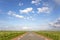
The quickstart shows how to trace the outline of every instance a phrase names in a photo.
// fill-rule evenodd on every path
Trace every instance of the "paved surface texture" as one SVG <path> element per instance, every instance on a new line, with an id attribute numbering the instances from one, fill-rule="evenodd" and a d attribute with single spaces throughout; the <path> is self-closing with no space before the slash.
<path id="1" fill-rule="evenodd" d="M 32 32 L 28 32 L 28 33 L 18 40 L 45 40 L 45 38 L 40 37 L 34 33 Z"/>

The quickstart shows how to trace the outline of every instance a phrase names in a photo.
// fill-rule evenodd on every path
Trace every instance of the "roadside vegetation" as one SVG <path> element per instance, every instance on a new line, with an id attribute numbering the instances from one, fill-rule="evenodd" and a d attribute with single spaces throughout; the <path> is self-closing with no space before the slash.
<path id="1" fill-rule="evenodd" d="M 48 38 L 50 38 L 54 40 L 60 40 L 60 31 L 39 31 L 35 33 L 39 33 L 37 34 L 44 36 Z"/>
<path id="2" fill-rule="evenodd" d="M 11 40 L 11 39 L 16 37 L 25 33 L 24 31 L 0 31 L 0 40 Z"/>

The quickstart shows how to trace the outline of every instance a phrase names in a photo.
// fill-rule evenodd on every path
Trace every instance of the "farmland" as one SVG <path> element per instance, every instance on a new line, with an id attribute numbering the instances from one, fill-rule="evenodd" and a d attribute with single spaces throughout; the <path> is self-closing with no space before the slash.
<path id="1" fill-rule="evenodd" d="M 38 34 L 44 36 L 48 38 L 51 38 L 53 40 L 60 40 L 60 31 L 37 31 L 39 32 L 35 32 Z"/>
<path id="2" fill-rule="evenodd" d="M 0 40 L 11 40 L 11 39 L 16 37 L 25 33 L 26 32 L 20 31 L 0 31 Z"/>

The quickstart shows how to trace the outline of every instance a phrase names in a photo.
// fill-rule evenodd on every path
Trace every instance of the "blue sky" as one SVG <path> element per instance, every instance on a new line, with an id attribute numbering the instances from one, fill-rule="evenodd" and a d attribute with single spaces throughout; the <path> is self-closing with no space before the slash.
<path id="1" fill-rule="evenodd" d="M 55 29 L 60 29 L 60 1 L 58 0 L 0 0 L 0 30 L 42 30 L 53 29 L 57 30 Z"/>

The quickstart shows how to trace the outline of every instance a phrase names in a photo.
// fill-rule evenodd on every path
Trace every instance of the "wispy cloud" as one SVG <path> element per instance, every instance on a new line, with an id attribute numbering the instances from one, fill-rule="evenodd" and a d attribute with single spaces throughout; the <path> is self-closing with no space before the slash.
<path id="1" fill-rule="evenodd" d="M 26 16 L 26 17 L 22 15 L 19 15 L 12 11 L 10 11 L 9 10 L 8 15 L 18 18 L 22 18 L 26 20 L 29 20 L 34 21 L 35 19 L 31 16 Z"/>
<path id="2" fill-rule="evenodd" d="M 43 7 L 41 8 L 37 8 L 39 14 L 40 13 L 50 13 L 50 8 L 48 7 Z"/>
<path id="3" fill-rule="evenodd" d="M 18 18 L 24 18 L 24 16 L 15 14 L 12 15 Z"/>
<path id="4" fill-rule="evenodd" d="M 49 6 L 49 4 L 47 3 L 43 3 L 43 6 Z"/>
<path id="5" fill-rule="evenodd" d="M 28 17 L 27 17 L 24 19 L 34 21 L 36 19 L 31 16 Z"/>
<path id="6" fill-rule="evenodd" d="M 24 16 L 16 14 L 15 12 L 11 11 L 9 11 L 8 14 L 9 15 L 13 16 L 17 18 L 24 18 Z"/>
<path id="7" fill-rule="evenodd" d="M 33 8 L 29 7 L 31 8 L 27 8 L 23 10 L 18 10 L 21 12 L 19 13 L 25 14 L 31 12 L 32 12 Z"/>
<path id="8" fill-rule="evenodd" d="M 12 15 L 16 13 L 12 11 L 8 11 L 8 15 Z"/>
<path id="9" fill-rule="evenodd" d="M 40 1 L 42 0 L 32 0 L 32 2 L 31 3 L 36 5 L 40 4 Z"/>
<path id="10" fill-rule="evenodd" d="M 20 1 L 19 6 L 23 6 L 23 2 L 22 4 Z"/>

